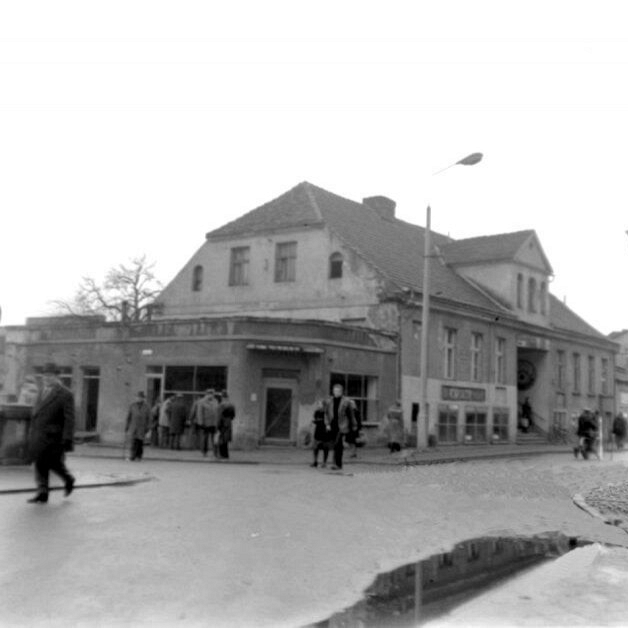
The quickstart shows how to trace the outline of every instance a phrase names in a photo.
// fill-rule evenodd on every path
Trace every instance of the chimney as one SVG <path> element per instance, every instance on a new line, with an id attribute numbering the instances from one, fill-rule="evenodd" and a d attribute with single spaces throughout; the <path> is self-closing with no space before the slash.
<path id="1" fill-rule="evenodd" d="M 391 220 L 395 218 L 395 214 L 396 202 L 389 198 L 384 196 L 373 196 L 369 197 L 363 198 L 363 204 L 377 211 L 381 218 Z"/>

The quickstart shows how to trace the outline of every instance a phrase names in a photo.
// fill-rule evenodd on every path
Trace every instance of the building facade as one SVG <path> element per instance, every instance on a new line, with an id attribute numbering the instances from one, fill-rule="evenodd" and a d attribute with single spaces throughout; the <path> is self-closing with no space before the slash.
<path id="1" fill-rule="evenodd" d="M 289 429 L 284 425 L 280 440 L 294 442 L 310 420 L 314 398 L 326 395 L 333 379 L 340 379 L 359 402 L 373 441 L 388 406 L 398 397 L 403 403 L 405 430 L 420 443 L 490 443 L 516 440 L 522 404 L 531 405 L 534 426 L 544 434 L 555 424 L 566 427 L 570 416 L 589 406 L 611 416 L 615 409 L 615 343 L 594 329 L 548 292 L 553 270 L 534 230 L 458 240 L 432 233 L 431 297 L 427 381 L 427 420 L 419 410 L 422 288 L 424 229 L 395 218 L 395 203 L 382 195 L 354 202 L 306 182 L 206 235 L 205 241 L 156 300 L 152 323 L 112 327 L 101 322 L 79 342 L 86 353 L 72 371 L 81 381 L 103 375 L 104 363 L 110 363 L 107 381 L 122 377 L 124 384 L 106 396 L 125 400 L 108 404 L 103 437 L 113 439 L 120 429 L 119 416 L 130 397 L 119 392 L 145 386 L 152 397 L 180 388 L 179 378 L 206 378 L 211 376 L 189 371 L 191 367 L 228 369 L 220 381 L 235 393 L 244 418 L 240 433 L 243 442 L 256 443 L 273 437 L 265 418 L 268 406 L 291 398 L 296 405 Z M 62 346 L 58 330 L 48 345 L 41 344 L 43 327 L 9 328 L 4 352 L 20 352 L 21 375 Z M 238 334 L 196 335 L 195 329 L 214 329 L 211 325 L 241 326 L 243 320 L 256 327 L 243 341 Z M 283 393 L 267 392 L 274 380 L 299 380 L 298 388 L 285 384 Z M 284 342 L 291 334 L 307 330 L 309 341 Z M 183 392 L 191 399 L 199 390 L 187 384 Z M 345 340 L 329 343 L 330 330 Z M 99 352 L 110 352 L 115 352 L 99 362 Z M 25 342 L 12 342 L 22 334 Z"/>

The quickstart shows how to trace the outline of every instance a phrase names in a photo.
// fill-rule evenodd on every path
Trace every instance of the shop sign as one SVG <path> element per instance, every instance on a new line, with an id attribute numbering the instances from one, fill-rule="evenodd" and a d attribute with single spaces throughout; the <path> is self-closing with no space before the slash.
<path id="1" fill-rule="evenodd" d="M 444 385 L 442 387 L 442 399 L 450 401 L 463 401 L 484 402 L 486 399 L 486 393 L 485 389 L 461 387 Z"/>

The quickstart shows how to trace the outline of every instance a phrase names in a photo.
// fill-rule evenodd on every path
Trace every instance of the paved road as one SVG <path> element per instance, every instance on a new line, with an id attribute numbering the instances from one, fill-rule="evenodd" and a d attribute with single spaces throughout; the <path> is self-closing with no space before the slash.
<path id="1" fill-rule="evenodd" d="M 69 466 L 79 474 L 108 475 L 151 474 L 156 480 L 134 486 L 79 490 L 68 499 L 55 491 L 48 506 L 25 504 L 25 495 L 0 495 L 0 623 L 11 625 L 149 625 L 298 626 L 323 618 L 355 600 L 377 573 L 447 548 L 458 541 L 486 534 L 531 534 L 552 530 L 627 546 L 628 535 L 597 520 L 572 505 L 571 494 L 604 484 L 628 481 L 628 468 L 622 464 L 574 462 L 559 455 L 506 460 L 461 463 L 401 469 L 354 465 L 354 476 L 340 476 L 295 465 L 176 464 L 161 461 L 127 462 L 121 460 L 72 457 Z"/>

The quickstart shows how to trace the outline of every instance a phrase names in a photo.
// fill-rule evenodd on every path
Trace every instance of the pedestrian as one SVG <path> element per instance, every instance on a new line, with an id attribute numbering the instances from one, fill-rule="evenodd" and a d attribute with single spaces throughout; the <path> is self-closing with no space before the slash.
<path id="1" fill-rule="evenodd" d="M 182 393 L 177 393 L 168 408 L 169 417 L 170 439 L 170 449 L 177 450 L 181 450 L 181 435 L 183 434 L 188 414 L 188 408 Z"/>
<path id="2" fill-rule="evenodd" d="M 76 480 L 65 466 L 65 453 L 73 450 L 73 443 L 75 412 L 74 398 L 72 392 L 62 385 L 58 377 L 60 369 L 53 363 L 47 363 L 42 372 L 43 388 L 33 408 L 29 436 L 29 452 L 35 466 L 35 478 L 37 486 L 37 494 L 27 502 L 31 503 L 44 503 L 48 502 L 49 486 L 49 472 L 52 471 L 61 477 L 64 482 L 66 497 L 71 494 Z"/>
<path id="3" fill-rule="evenodd" d="M 347 434 L 345 440 L 349 448 L 349 458 L 357 458 L 357 449 L 361 444 L 361 427 L 362 429 L 361 415 L 359 411 L 358 406 L 354 399 L 349 399 L 354 418 L 353 427 Z"/>
<path id="4" fill-rule="evenodd" d="M 215 437 L 218 423 L 220 407 L 213 389 L 208 389 L 197 405 L 194 417 L 195 422 L 200 435 L 200 449 L 205 457 L 211 447 L 214 457 L 218 456 L 217 446 L 215 442 Z"/>
<path id="5" fill-rule="evenodd" d="M 219 415 L 217 427 L 218 436 L 217 440 L 218 456 L 221 459 L 229 459 L 229 443 L 232 439 L 232 423 L 235 418 L 235 408 L 229 399 L 228 393 L 225 389 L 220 396 L 221 402 L 219 408 Z"/>
<path id="6" fill-rule="evenodd" d="M 323 459 L 321 465 L 322 469 L 326 467 L 330 448 L 330 430 L 325 421 L 325 413 L 324 406 L 322 401 L 318 401 L 315 407 L 313 418 L 313 461 L 310 466 L 314 467 L 318 467 L 318 459 L 319 451 L 321 451 Z"/>
<path id="7" fill-rule="evenodd" d="M 137 460 L 141 461 L 143 454 L 143 447 L 146 434 L 150 428 L 151 418 L 151 410 L 145 398 L 145 393 L 139 390 L 135 401 L 131 403 L 128 411 L 125 430 L 130 436 L 132 440 L 131 444 L 130 459 L 132 461 Z"/>
<path id="8" fill-rule="evenodd" d="M 532 425 L 532 415 L 533 413 L 529 398 L 530 397 L 526 397 L 521 407 L 521 425 L 523 433 L 527 433 Z"/>
<path id="9" fill-rule="evenodd" d="M 616 448 L 618 450 L 623 449 L 623 446 L 627 431 L 628 426 L 627 424 L 626 415 L 622 413 L 618 413 L 614 419 L 612 426 L 612 433 L 614 437 Z"/>
<path id="10" fill-rule="evenodd" d="M 582 451 L 581 444 L 581 438 L 579 435 L 579 420 L 578 415 L 574 413 L 571 417 L 570 423 L 570 427 L 568 435 L 568 442 L 571 446 L 573 450 L 574 456 L 577 460 Z"/>
<path id="11" fill-rule="evenodd" d="M 325 421 L 330 430 L 333 442 L 334 460 L 333 470 L 341 470 L 343 465 L 343 458 L 344 442 L 348 433 L 355 429 L 356 425 L 353 413 L 353 407 L 350 399 L 343 394 L 344 390 L 342 384 L 337 383 L 332 386 L 332 396 L 328 398 L 325 404 Z"/>
<path id="12" fill-rule="evenodd" d="M 391 453 L 400 452 L 402 447 L 403 439 L 403 419 L 401 403 L 398 400 L 390 406 L 386 416 L 386 422 L 384 430 L 387 440 L 387 445 Z"/>
<path id="13" fill-rule="evenodd" d="M 160 405 L 158 422 L 159 428 L 159 440 L 160 448 L 168 448 L 170 440 L 169 434 L 170 432 L 170 415 L 169 408 L 172 401 L 172 394 L 166 394 L 164 399 Z"/>
<path id="14" fill-rule="evenodd" d="M 578 420 L 578 429 L 577 434 L 579 438 L 579 443 L 580 451 L 584 459 L 587 460 L 590 453 L 594 451 L 593 445 L 597 435 L 597 427 L 592 413 L 587 407 L 580 416 Z"/>
<path id="15" fill-rule="evenodd" d="M 160 404 L 158 400 L 153 406 L 151 410 L 151 417 L 150 440 L 150 446 L 157 448 L 159 445 L 159 426 Z"/>

